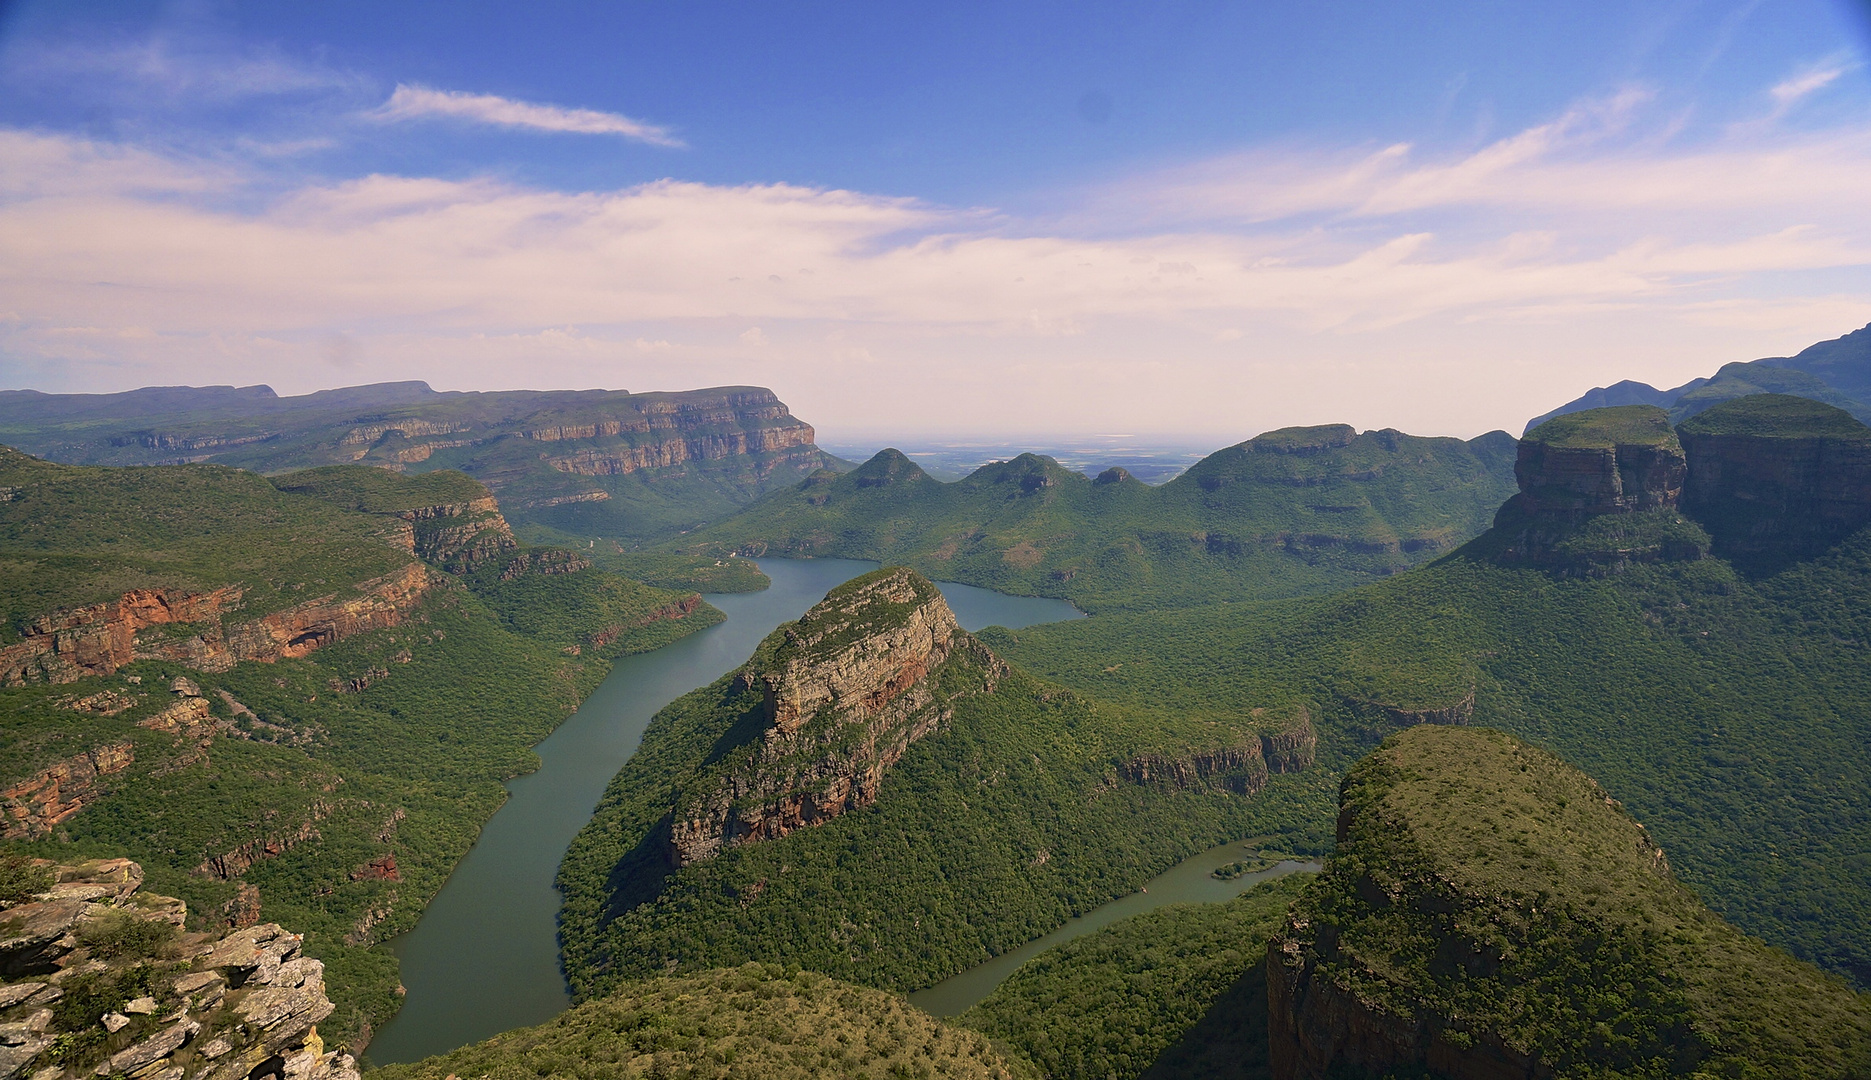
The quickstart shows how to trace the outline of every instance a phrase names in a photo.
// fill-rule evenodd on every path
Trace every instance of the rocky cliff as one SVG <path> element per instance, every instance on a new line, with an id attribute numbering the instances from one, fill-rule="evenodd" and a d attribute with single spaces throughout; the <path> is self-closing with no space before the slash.
<path id="1" fill-rule="evenodd" d="M 952 713 L 949 703 L 956 694 L 990 690 L 1006 670 L 1000 660 L 959 627 L 936 586 L 912 571 L 895 567 L 862 576 L 834 590 L 804 616 L 771 636 L 739 676 L 762 696 L 756 732 L 700 774 L 679 796 L 670 831 L 670 858 L 678 867 L 707 860 L 729 846 L 777 837 L 825 822 L 876 801 L 886 773 L 913 742 L 939 729 Z"/>
<path id="2" fill-rule="evenodd" d="M 37 869 L 43 891 L 17 899 L 0 912 L 0 968 L 8 982 L 0 986 L 0 1077 L 32 1076 L 37 1080 L 128 1076 L 149 1080 L 357 1080 L 357 1064 L 345 1053 L 326 1050 L 315 1026 L 334 1011 L 325 993 L 323 963 L 301 954 L 302 939 L 274 924 L 255 925 L 226 934 L 184 933 L 186 909 L 182 901 L 141 892 L 142 869 L 128 860 L 114 859 Z"/>
<path id="3" fill-rule="evenodd" d="M 1499 732 L 1424 725 L 1393 737 L 1348 773 L 1341 787 L 1336 853 L 1268 946 L 1266 969 L 1271 1064 L 1279 1080 L 1430 1074 L 1452 1080 L 1520 1080 L 1707 1075 L 1847 1077 L 1871 1067 L 1871 1004 L 1842 983 L 1740 934 L 1674 880 L 1662 851 L 1604 790 L 1559 759 Z"/>
<path id="4" fill-rule="evenodd" d="M 254 619 L 226 625 L 225 617 L 238 611 L 244 589 L 235 584 L 199 594 L 159 590 L 130 590 L 114 601 L 48 613 L 25 626 L 22 642 L 0 648 L 0 685 L 19 686 L 31 682 L 70 683 L 87 676 L 108 675 L 136 659 L 168 659 L 207 671 L 225 671 L 244 659 L 265 662 L 301 656 L 322 645 L 363 631 L 398 625 L 431 586 L 430 574 L 422 564 L 412 563 L 388 575 L 358 584 L 350 595 L 331 593 Z M 181 623 L 195 628 L 192 634 L 144 634 L 145 629 Z"/>
<path id="5" fill-rule="evenodd" d="M 1684 453 L 1664 409 L 1644 404 L 1584 411 L 1557 417 L 1528 432 L 1519 444 L 1515 468 L 1520 508 L 1531 514 L 1580 516 L 1674 507 L 1680 498 L 1688 467 Z"/>
<path id="6" fill-rule="evenodd" d="M 1806 398 L 1761 393 L 1721 403 L 1683 422 L 1679 429 L 1690 464 L 1684 507 L 1708 528 L 1719 552 L 1732 557 L 1799 556 L 1815 554 L 1871 521 L 1871 430 L 1843 410 Z"/>
<path id="7" fill-rule="evenodd" d="M 1599 576 L 1616 573 L 1635 563 L 1695 560 L 1707 553 L 1710 539 L 1679 507 L 1691 465 L 1663 409 L 1641 404 L 1587 410 L 1558 416 L 1529 431 L 1518 446 L 1515 472 L 1520 491 L 1497 512 L 1493 534 L 1482 542 L 1505 561 L 1539 566 L 1562 575 Z"/>

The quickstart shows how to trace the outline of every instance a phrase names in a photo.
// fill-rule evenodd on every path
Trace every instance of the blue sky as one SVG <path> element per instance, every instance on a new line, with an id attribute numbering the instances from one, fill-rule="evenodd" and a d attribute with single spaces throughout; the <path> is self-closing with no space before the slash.
<path id="1" fill-rule="evenodd" d="M 426 378 L 438 387 L 771 385 L 829 434 L 1110 432 L 1237 439 L 1278 424 L 1337 421 L 1456 435 L 1509 426 L 1591 386 L 1629 376 L 1669 384 L 1735 360 L 1783 353 L 1871 322 L 1871 17 L 1862 3 L 1309 4 L 151 4 L 18 1 L 0 6 L 0 384 L 104 391 L 148 383 L 269 382 L 285 393 L 386 378 Z"/>

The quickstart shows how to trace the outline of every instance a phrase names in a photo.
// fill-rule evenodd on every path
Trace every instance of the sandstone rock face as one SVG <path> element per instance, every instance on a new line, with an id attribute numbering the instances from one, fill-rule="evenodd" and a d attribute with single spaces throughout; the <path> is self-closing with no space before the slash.
<path id="1" fill-rule="evenodd" d="M 302 656 L 321 646 L 362 631 L 397 626 L 432 585 L 428 570 L 415 562 L 402 569 L 357 585 L 358 596 L 342 600 L 336 594 L 313 599 L 250 621 L 223 627 L 223 616 L 237 610 L 243 590 L 235 584 L 200 595 L 136 589 L 111 602 L 42 615 L 26 628 L 24 641 L 0 649 L 0 683 L 17 687 L 32 682 L 69 683 L 84 677 L 108 675 L 136 659 L 167 659 L 207 671 L 225 671 L 244 659 L 265 662 Z M 186 638 L 138 636 L 145 628 L 172 623 L 197 624 L 202 629 Z"/>
<path id="2" fill-rule="evenodd" d="M 1131 783 L 1159 783 L 1181 790 L 1218 787 L 1242 795 L 1256 794 L 1266 786 L 1268 770 L 1260 742 L 1256 740 L 1241 746 L 1183 755 L 1142 754 L 1125 763 L 1118 772 Z"/>
<path id="3" fill-rule="evenodd" d="M 494 497 L 488 496 L 463 502 L 437 505 L 401 511 L 397 516 L 412 524 L 408 548 L 413 554 L 455 573 L 468 573 L 482 564 L 517 550 L 518 544 Z"/>
<path id="4" fill-rule="evenodd" d="M 792 426 L 681 436 L 643 444 L 584 448 L 569 454 L 550 456 L 545 460 L 553 468 L 566 473 L 591 476 L 624 475 L 647 469 L 665 468 L 693 461 L 714 461 L 752 454 L 780 454 L 785 461 L 789 451 L 805 451 L 800 460 L 814 454 L 815 430 L 807 424 Z M 755 470 L 758 476 L 771 471 L 771 461 L 766 468 Z"/>
<path id="5" fill-rule="evenodd" d="M 1663 409 L 1640 405 L 1587 411 L 1558 418 L 1531 431 L 1519 443 L 1515 469 L 1521 508 L 1531 514 L 1598 515 L 1674 507 L 1681 497 L 1687 473 L 1687 460 Z"/>
<path id="6" fill-rule="evenodd" d="M 105 745 L 56 763 L 39 773 L 0 792 L 0 837 L 10 840 L 42 838 L 109 790 L 107 777 L 125 770 L 134 760 L 134 746 L 129 740 Z"/>
<path id="7" fill-rule="evenodd" d="M 271 1075 L 281 1080 L 358 1080 L 357 1063 L 346 1053 L 326 1050 L 315 1026 L 334 1010 L 325 993 L 322 962 L 301 955 L 302 938 L 274 924 L 254 925 L 223 936 L 179 933 L 184 916 L 182 901 L 136 893 L 143 874 L 135 863 L 120 859 L 52 868 L 60 883 L 51 894 L 0 912 L 0 922 L 9 928 L 0 949 L 8 978 L 23 980 L 0 988 L 0 1074 L 55 1080 L 133 1075 L 146 1080 L 247 1080 Z M 120 972 L 146 963 L 154 971 L 155 991 L 132 998 L 100 1002 L 101 1014 L 81 1017 L 73 1030 L 43 1006 L 62 997 L 70 976 L 99 975 L 107 985 Z M 177 928 L 168 945 L 152 955 L 94 955 L 91 945 L 100 929 L 125 922 L 153 921 Z M 75 1043 L 82 1049 L 48 1065 L 44 1057 L 54 1046 Z M 86 1036 L 92 1026 L 121 1037 L 108 1044 Z"/>
<path id="8" fill-rule="evenodd" d="M 1832 406 L 1782 395 L 1757 395 L 1721 404 L 1685 421 L 1680 430 L 1690 467 L 1684 507 L 1708 528 L 1720 551 L 1729 555 L 1780 554 L 1798 556 L 1814 554 L 1871 521 L 1871 430 Z"/>
<path id="9" fill-rule="evenodd" d="M 937 730 L 952 714 L 950 693 L 989 691 L 1006 670 L 1003 663 L 958 626 L 936 587 L 912 571 L 899 568 L 875 572 L 845 584 L 766 644 L 739 676 L 761 695 L 763 728 L 755 739 L 730 753 L 681 794 L 670 831 L 670 858 L 678 866 L 700 862 L 738 844 L 779 837 L 797 829 L 816 825 L 876 801 L 886 772 L 915 741 Z M 947 673 L 957 676 L 950 691 L 939 685 Z"/>
<path id="10" fill-rule="evenodd" d="M 1317 735 L 1305 706 L 1297 706 L 1282 721 L 1262 731 L 1260 738 L 1262 754 L 1268 769 L 1274 773 L 1296 773 L 1312 766 L 1316 761 Z"/>

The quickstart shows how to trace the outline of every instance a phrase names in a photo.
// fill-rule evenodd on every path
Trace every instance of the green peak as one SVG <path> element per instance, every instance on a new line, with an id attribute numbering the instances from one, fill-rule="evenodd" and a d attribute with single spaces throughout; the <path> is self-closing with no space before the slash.
<path id="1" fill-rule="evenodd" d="M 1871 429 L 1843 410 L 1812 399 L 1785 394 L 1765 393 L 1734 398 L 1716 405 L 1684 421 L 1679 430 L 1686 435 L 1721 435 L 1772 438 L 1814 438 L 1871 440 Z"/>
<path id="2" fill-rule="evenodd" d="M 882 450 L 848 474 L 860 487 L 879 486 L 925 479 L 927 475 L 920 467 L 895 447 Z"/>
<path id="3" fill-rule="evenodd" d="M 1328 425 L 1287 427 L 1263 433 L 1244 443 L 1243 447 L 1255 451 L 1281 453 L 1300 453 L 1348 446 L 1357 436 L 1356 429 L 1349 424 L 1330 424 Z"/>
<path id="4" fill-rule="evenodd" d="M 1665 410 L 1654 405 L 1628 405 L 1579 411 L 1554 417 L 1525 434 L 1523 441 L 1540 443 L 1554 448 L 1607 449 L 1622 446 L 1677 446 L 1678 441 Z"/>

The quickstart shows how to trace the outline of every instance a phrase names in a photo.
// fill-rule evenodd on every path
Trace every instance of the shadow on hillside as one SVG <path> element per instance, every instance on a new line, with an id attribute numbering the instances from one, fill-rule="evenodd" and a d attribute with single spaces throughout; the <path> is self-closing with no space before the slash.
<path id="1" fill-rule="evenodd" d="M 1263 1080 L 1271 1075 L 1268 1060 L 1268 1010 L 1264 964 L 1257 964 L 1248 969 L 1177 1042 L 1164 1050 L 1139 1080 Z"/>
<path id="2" fill-rule="evenodd" d="M 607 925 L 628 911 L 657 899 L 666 888 L 673 875 L 668 856 L 668 838 L 670 834 L 671 818 L 667 816 L 650 829 L 639 843 L 615 864 L 607 881 L 609 900 L 600 925 Z"/>

